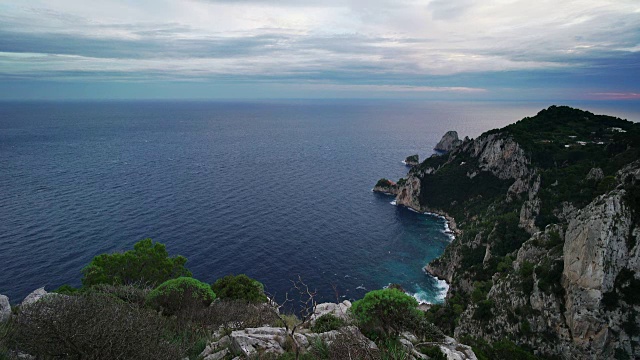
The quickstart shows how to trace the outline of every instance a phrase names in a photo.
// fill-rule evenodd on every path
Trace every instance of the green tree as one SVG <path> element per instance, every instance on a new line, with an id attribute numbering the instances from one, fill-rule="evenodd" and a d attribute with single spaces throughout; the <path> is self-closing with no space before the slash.
<path id="1" fill-rule="evenodd" d="M 409 327 L 410 323 L 419 316 L 417 308 L 418 304 L 414 298 L 394 288 L 388 288 L 368 292 L 363 299 L 354 302 L 351 308 L 352 313 L 359 322 L 361 327 L 366 332 L 382 333 L 383 337 L 394 337 L 402 330 Z"/>
<path id="2" fill-rule="evenodd" d="M 148 238 L 135 243 L 134 249 L 123 253 L 103 254 L 97 256 L 82 270 L 83 276 L 82 282 L 84 286 L 92 286 L 98 284 L 124 285 L 135 284 L 154 286 L 167 280 L 184 276 L 189 277 L 193 274 L 184 267 L 187 260 L 184 256 L 169 257 L 165 245 L 154 241 Z"/>
<path id="3" fill-rule="evenodd" d="M 264 288 L 263 284 L 256 280 L 251 278 L 244 274 L 240 274 L 235 276 L 231 274 L 217 280 L 211 287 L 218 297 L 222 299 L 243 300 L 250 302 L 257 303 L 266 302 L 267 298 L 264 292 Z"/>
<path id="4" fill-rule="evenodd" d="M 209 285 L 191 277 L 180 277 L 180 278 L 168 280 L 149 293 L 147 297 L 147 303 L 157 310 L 161 310 L 168 315 L 172 315 L 178 312 L 182 309 L 193 308 L 203 308 L 209 306 L 216 297 L 216 295 L 211 289 Z"/>

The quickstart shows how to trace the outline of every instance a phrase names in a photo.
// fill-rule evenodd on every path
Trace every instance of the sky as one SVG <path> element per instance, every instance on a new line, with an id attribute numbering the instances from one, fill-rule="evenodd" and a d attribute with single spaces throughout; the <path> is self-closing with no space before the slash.
<path id="1" fill-rule="evenodd" d="M 0 99 L 157 99 L 390 98 L 460 100 L 544 100 L 551 99 L 640 101 L 640 0 L 626 0 L 240 0 L 0 0 Z"/>

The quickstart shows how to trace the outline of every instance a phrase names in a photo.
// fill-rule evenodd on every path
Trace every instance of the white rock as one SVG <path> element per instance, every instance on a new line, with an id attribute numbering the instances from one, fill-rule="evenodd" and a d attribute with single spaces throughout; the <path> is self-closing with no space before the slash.
<path id="1" fill-rule="evenodd" d="M 11 308 L 8 297 L 4 295 L 0 295 L 0 323 L 4 322 L 9 320 L 11 316 Z"/>
<path id="2" fill-rule="evenodd" d="M 32 304 L 49 294 L 48 292 L 44 290 L 44 287 L 43 287 L 36 290 L 35 290 L 31 293 L 22 301 L 21 306 L 22 307 Z"/>
<path id="3" fill-rule="evenodd" d="M 316 319 L 324 315 L 329 314 L 341 319 L 346 320 L 348 319 L 348 311 L 351 306 L 351 301 L 346 300 L 339 304 L 333 303 L 322 303 L 317 305 L 314 314 L 312 315 L 311 322 L 314 323 Z"/>

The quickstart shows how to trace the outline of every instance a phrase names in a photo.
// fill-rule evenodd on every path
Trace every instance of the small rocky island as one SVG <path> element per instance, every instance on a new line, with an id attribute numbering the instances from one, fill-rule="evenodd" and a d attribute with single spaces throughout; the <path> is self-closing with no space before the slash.
<path id="1" fill-rule="evenodd" d="M 456 132 L 449 130 L 435 148 L 444 153 L 428 158 L 410 170 L 400 184 L 389 181 L 378 189 L 394 195 L 396 204 L 424 212 L 433 212 L 455 218 L 458 231 L 456 237 L 440 256 L 425 267 L 431 274 L 451 284 L 445 304 L 432 306 L 426 314 L 443 332 L 472 346 L 478 358 L 565 359 L 640 359 L 640 124 L 605 115 L 600 115 L 564 106 L 552 106 L 531 117 L 525 118 L 504 128 L 489 131 L 474 139 L 459 140 Z"/>
<path id="2" fill-rule="evenodd" d="M 406 165 L 411 167 L 419 165 L 419 155 L 417 154 L 413 154 L 415 155 L 411 155 L 405 158 L 404 162 L 405 164 Z"/>
<path id="3" fill-rule="evenodd" d="M 440 141 L 438 142 L 434 148 L 434 150 L 446 153 L 451 151 L 461 145 L 462 141 L 459 139 L 457 131 L 447 131 L 444 135 Z"/>

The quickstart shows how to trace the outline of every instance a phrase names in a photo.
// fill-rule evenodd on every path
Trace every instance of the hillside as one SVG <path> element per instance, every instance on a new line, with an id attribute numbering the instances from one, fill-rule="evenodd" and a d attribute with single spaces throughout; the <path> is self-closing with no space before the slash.
<path id="1" fill-rule="evenodd" d="M 427 266 L 427 270 L 451 283 L 446 305 L 432 307 L 430 317 L 443 331 L 476 345 L 476 354 L 482 359 L 482 350 L 509 339 L 542 358 L 605 358 L 630 359 L 640 356 L 640 302 L 636 293 L 640 268 L 637 243 L 640 189 L 640 124 L 562 106 L 553 106 L 504 128 L 489 131 L 472 140 L 468 139 L 445 155 L 430 157 L 411 170 L 406 177 L 383 190 L 396 194 L 396 203 L 422 211 L 440 212 L 454 219 L 459 235 L 440 257 Z"/>

